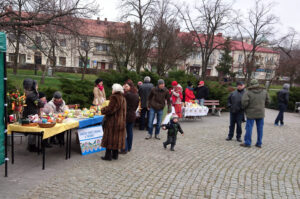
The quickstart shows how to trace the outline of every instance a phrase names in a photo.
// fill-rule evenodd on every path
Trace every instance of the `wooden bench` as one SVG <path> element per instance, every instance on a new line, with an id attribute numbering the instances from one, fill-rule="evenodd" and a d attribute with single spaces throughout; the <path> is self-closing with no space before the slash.
<path id="1" fill-rule="evenodd" d="M 219 100 L 205 100 L 204 102 L 204 106 L 207 106 L 211 111 L 212 109 L 212 114 L 215 115 L 221 116 L 221 111 L 226 108 L 222 107 L 217 107 L 221 105 L 220 104 Z"/>

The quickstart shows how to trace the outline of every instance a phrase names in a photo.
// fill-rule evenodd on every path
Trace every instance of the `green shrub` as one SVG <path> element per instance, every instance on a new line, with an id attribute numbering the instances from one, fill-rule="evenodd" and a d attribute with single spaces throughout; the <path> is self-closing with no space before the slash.
<path id="1" fill-rule="evenodd" d="M 60 79 L 61 84 L 60 86 L 60 90 L 63 94 L 63 99 L 65 100 L 66 104 L 80 104 L 80 107 L 83 108 L 85 107 L 88 108 L 92 105 L 93 99 L 94 98 L 93 93 L 94 84 L 92 82 L 84 80 L 85 81 L 75 81 L 67 79 Z"/>
<path id="2" fill-rule="evenodd" d="M 228 86 L 220 84 L 217 82 L 207 82 L 206 84 L 209 89 L 209 95 L 208 99 L 211 100 L 219 100 L 220 102 L 220 106 L 226 108 L 227 106 L 227 101 L 229 94 L 235 89 L 231 87 L 226 87 Z"/>
<path id="3" fill-rule="evenodd" d="M 290 89 L 289 100 L 289 101 L 287 109 L 289 111 L 294 111 L 295 107 L 295 103 L 298 102 L 300 102 L 300 88 L 298 87 L 293 87 Z M 271 97 L 271 101 L 269 105 L 268 104 L 268 108 L 274 109 L 278 109 L 278 100 L 277 95 L 275 95 Z"/>
<path id="4" fill-rule="evenodd" d="M 186 72 L 182 70 L 178 70 L 176 71 L 171 71 L 168 73 L 168 77 L 166 79 L 166 85 L 167 87 L 171 87 L 171 85 L 172 81 L 176 81 L 184 88 L 188 87 L 187 86 L 187 82 L 189 81 L 196 85 L 197 85 L 197 81 L 195 77 L 195 76 L 188 74 L 184 73 Z"/>
<path id="5" fill-rule="evenodd" d="M 39 91 L 44 93 L 46 96 L 46 98 L 49 102 L 53 97 L 53 95 L 55 91 L 56 93 L 57 89 L 50 87 L 47 88 L 45 88 L 39 89 Z"/>
<path id="6" fill-rule="evenodd" d="M 140 73 L 142 74 L 140 74 L 141 78 L 140 81 L 143 81 L 146 76 L 149 76 L 151 79 L 151 83 L 154 83 L 152 84 L 157 85 L 158 80 L 161 78 L 157 73 L 155 73 L 151 72 L 147 70 Z"/>

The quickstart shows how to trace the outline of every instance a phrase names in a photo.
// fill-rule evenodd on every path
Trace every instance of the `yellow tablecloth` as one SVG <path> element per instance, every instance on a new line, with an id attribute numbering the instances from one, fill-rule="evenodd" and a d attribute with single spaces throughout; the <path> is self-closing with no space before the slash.
<path id="1" fill-rule="evenodd" d="M 31 127 L 28 127 L 16 124 L 9 124 L 8 127 L 8 134 L 11 134 L 12 130 L 14 132 L 31 133 L 35 133 L 44 132 L 43 137 L 43 139 L 46 139 L 53 136 L 63 132 L 71 129 L 76 128 L 79 126 L 79 122 L 77 121 L 72 121 L 70 122 L 58 124 L 58 122 L 54 127 L 50 128 Z"/>

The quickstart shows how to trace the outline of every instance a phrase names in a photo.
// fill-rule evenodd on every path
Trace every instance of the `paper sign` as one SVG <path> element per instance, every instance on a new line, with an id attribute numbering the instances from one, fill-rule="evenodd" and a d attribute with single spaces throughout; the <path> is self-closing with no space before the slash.
<path id="1" fill-rule="evenodd" d="M 105 149 L 101 147 L 101 143 L 103 135 L 103 132 L 102 125 L 93 127 L 88 128 L 80 129 L 79 128 L 78 133 L 82 155 L 85 155 L 98 152 L 105 150 Z"/>

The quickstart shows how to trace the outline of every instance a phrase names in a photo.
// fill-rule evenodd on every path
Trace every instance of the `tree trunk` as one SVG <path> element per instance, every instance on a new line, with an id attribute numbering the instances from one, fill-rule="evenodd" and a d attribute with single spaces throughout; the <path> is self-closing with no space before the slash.
<path id="1" fill-rule="evenodd" d="M 45 78 L 47 70 L 48 72 L 49 64 L 49 58 L 47 58 L 46 64 L 44 68 L 40 82 L 40 84 L 44 84 L 45 82 Z"/>
<path id="2" fill-rule="evenodd" d="M 19 60 L 18 62 L 19 54 L 20 41 L 19 37 L 20 39 L 19 33 L 17 33 L 16 44 L 14 56 L 14 63 L 13 70 L 13 74 L 16 75 L 19 67 Z"/>

